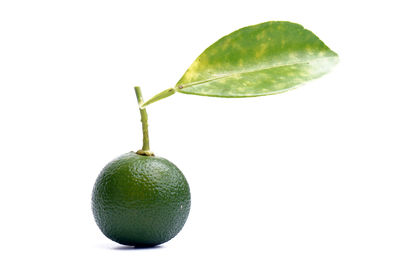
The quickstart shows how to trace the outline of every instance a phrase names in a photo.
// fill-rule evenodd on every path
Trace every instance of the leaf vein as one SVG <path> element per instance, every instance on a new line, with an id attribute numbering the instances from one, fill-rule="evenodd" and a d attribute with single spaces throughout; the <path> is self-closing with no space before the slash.
<path id="1" fill-rule="evenodd" d="M 280 65 L 278 66 L 269 66 L 264 68 L 260 68 L 253 70 L 242 71 L 228 74 L 220 75 L 218 75 L 215 77 L 199 81 L 193 82 L 186 84 L 181 84 L 177 87 L 174 88 L 179 91 L 180 90 L 189 87 L 218 80 L 222 79 L 231 78 L 229 77 L 239 76 L 243 74 L 254 73 L 266 70 L 279 68 L 282 67 L 287 67 L 297 65 L 306 65 L 319 60 L 337 58 L 336 54 L 335 56 L 324 57 L 322 58 L 318 58 L 302 62 L 289 63 Z"/>

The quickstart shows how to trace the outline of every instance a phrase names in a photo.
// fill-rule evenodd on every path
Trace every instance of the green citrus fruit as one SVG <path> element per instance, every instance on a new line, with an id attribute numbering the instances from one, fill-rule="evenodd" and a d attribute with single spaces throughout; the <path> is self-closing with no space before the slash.
<path id="1" fill-rule="evenodd" d="M 143 247 L 154 246 L 165 242 L 177 235 L 184 225 L 189 214 L 191 201 L 189 186 L 182 172 L 173 164 L 164 158 L 140 155 L 130 151 L 110 162 L 101 172 L 96 181 L 92 195 L 92 209 L 97 224 L 106 237 L 121 244 Z"/>

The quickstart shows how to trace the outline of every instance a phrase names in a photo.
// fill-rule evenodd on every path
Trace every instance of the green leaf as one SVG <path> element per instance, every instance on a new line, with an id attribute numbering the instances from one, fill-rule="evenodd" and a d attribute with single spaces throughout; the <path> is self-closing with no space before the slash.
<path id="1" fill-rule="evenodd" d="M 304 29 L 301 25 L 289 22 L 277 21 L 272 21 L 240 29 L 222 38 L 209 47 L 196 59 L 176 85 L 175 90 L 183 93 L 207 96 L 222 97 L 250 97 L 275 94 L 285 92 L 306 82 L 322 76 L 331 70 L 338 61 L 338 55 L 332 51 L 315 35 L 311 31 Z"/>

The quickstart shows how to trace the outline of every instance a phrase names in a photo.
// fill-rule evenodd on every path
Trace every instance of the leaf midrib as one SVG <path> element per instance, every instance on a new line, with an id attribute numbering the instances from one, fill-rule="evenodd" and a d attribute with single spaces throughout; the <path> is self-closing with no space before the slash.
<path id="1" fill-rule="evenodd" d="M 228 78 L 233 76 L 238 75 L 257 72 L 281 67 L 306 64 L 310 64 L 311 62 L 315 62 L 319 60 L 337 58 L 337 55 L 333 55 L 333 56 L 317 58 L 302 62 L 289 63 L 277 66 L 270 66 L 263 68 L 252 70 L 237 72 L 220 76 L 200 81 L 188 83 L 189 84 L 181 84 L 175 87 L 175 90 L 179 91 L 185 88 L 190 87 L 201 84 L 218 80 Z"/>

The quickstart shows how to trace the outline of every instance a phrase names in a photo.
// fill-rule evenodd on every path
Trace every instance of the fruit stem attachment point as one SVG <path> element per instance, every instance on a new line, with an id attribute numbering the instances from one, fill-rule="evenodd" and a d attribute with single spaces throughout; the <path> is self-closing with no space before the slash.
<path id="1" fill-rule="evenodd" d="M 140 155 L 153 156 L 154 156 L 154 153 L 150 151 L 149 141 L 148 126 L 148 118 L 146 108 L 142 107 L 143 103 L 143 99 L 140 87 L 136 86 L 134 87 L 139 107 L 142 125 L 143 139 L 143 144 L 142 149 L 137 151 L 136 153 Z"/>

